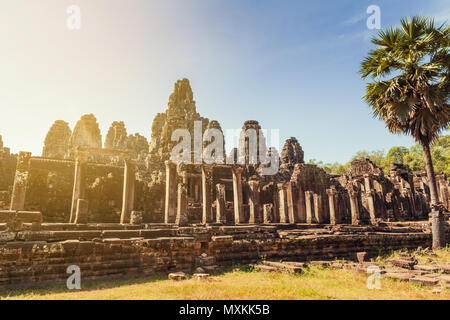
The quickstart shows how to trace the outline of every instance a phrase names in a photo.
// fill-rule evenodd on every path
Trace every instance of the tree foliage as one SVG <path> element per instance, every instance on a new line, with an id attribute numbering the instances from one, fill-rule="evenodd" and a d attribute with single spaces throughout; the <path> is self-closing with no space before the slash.
<path id="1" fill-rule="evenodd" d="M 384 150 L 366 151 L 359 151 L 353 156 L 351 161 L 344 164 L 336 163 L 324 163 L 315 159 L 308 160 L 308 164 L 314 164 L 324 169 L 327 173 L 340 175 L 348 172 L 349 167 L 352 160 L 368 158 L 378 166 L 382 168 L 385 173 L 388 173 L 391 164 L 402 164 L 408 166 L 412 172 L 423 172 L 425 169 L 422 146 L 419 143 L 409 148 L 398 146 L 392 147 L 386 154 Z M 450 135 L 441 135 L 431 146 L 431 151 L 434 167 L 437 172 L 443 172 L 450 178 Z"/>

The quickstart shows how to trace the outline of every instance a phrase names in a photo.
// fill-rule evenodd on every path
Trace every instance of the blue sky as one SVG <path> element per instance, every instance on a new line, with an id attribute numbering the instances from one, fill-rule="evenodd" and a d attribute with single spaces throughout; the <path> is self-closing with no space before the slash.
<path id="1" fill-rule="evenodd" d="M 0 58 L 0 132 L 6 145 L 14 151 L 32 151 L 34 155 L 40 155 L 46 133 L 56 119 L 67 120 L 72 128 L 83 113 L 94 113 L 98 120 L 104 137 L 110 124 L 117 120 L 124 120 L 129 133 L 138 132 L 150 138 L 152 120 L 156 113 L 164 111 L 175 81 L 184 77 L 190 79 L 198 111 L 203 116 L 218 120 L 224 129 L 240 128 L 245 120 L 256 119 L 266 129 L 280 129 L 281 140 L 296 136 L 304 150 L 306 159 L 314 158 L 326 162 L 346 162 L 359 150 L 387 149 L 397 145 L 411 146 L 412 138 L 388 134 L 382 122 L 371 118 L 369 110 L 362 99 L 366 83 L 357 75 L 358 66 L 371 47 L 370 38 L 377 32 L 366 27 L 368 5 L 378 5 L 381 9 L 381 28 L 398 23 L 401 17 L 417 14 L 433 16 L 440 22 L 450 18 L 450 2 L 446 0 L 335 1 L 199 0 L 171 0 L 159 1 L 137 0 L 47 0 L 43 1 L 3 0 L 0 12 L 0 34 L 3 52 Z M 77 4 L 81 10 L 81 30 L 71 31 L 66 28 L 67 6 Z"/>

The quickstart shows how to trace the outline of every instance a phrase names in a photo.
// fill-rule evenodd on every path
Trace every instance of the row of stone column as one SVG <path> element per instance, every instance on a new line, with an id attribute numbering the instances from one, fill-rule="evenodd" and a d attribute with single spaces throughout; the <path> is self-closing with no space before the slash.
<path id="1" fill-rule="evenodd" d="M 234 224 L 250 223 L 271 223 L 277 220 L 281 223 L 297 223 L 322 224 L 328 222 L 326 211 L 327 207 L 324 202 L 323 195 L 308 190 L 304 192 L 301 186 L 291 182 L 278 184 L 278 195 L 274 198 L 276 203 L 264 204 L 260 203 L 260 192 L 259 181 L 252 180 L 248 181 L 248 202 L 249 218 L 245 219 L 243 200 L 242 173 L 243 169 L 239 167 L 231 167 L 232 171 L 233 190 Z M 187 191 L 187 180 L 185 174 L 181 172 L 182 180 L 178 181 L 177 165 L 166 160 L 166 186 L 164 223 L 188 224 L 187 212 L 188 208 Z M 207 166 L 202 166 L 202 223 L 227 223 L 225 215 L 225 184 L 216 184 L 216 218 L 213 222 L 212 201 L 212 168 Z M 329 224 L 343 223 L 343 214 L 338 209 L 338 191 L 333 187 L 325 191 L 328 196 Z M 349 195 L 352 224 L 360 224 L 360 212 L 358 196 L 358 192 L 350 190 Z M 369 210 L 375 220 L 375 210 L 373 192 L 369 196 Z M 275 219 L 275 214 L 279 214 L 279 218 Z"/>
<path id="2" fill-rule="evenodd" d="M 188 221 L 187 212 L 188 208 L 187 197 L 187 181 L 185 172 L 180 172 L 181 178 L 179 180 L 176 164 L 170 161 L 165 161 L 166 169 L 165 204 L 164 223 L 175 223 L 179 225 L 186 224 Z M 202 224 L 215 222 L 220 223 L 226 223 L 225 208 L 225 186 L 222 184 L 216 184 L 216 218 L 213 222 L 212 201 L 213 203 L 212 194 L 213 191 L 212 186 L 212 167 L 208 166 L 201 166 L 202 177 L 201 180 L 202 185 L 201 189 L 202 195 Z M 241 223 L 244 219 L 242 181 L 242 173 L 243 169 L 240 167 L 232 167 L 233 185 L 234 219 L 236 223 Z M 254 208 L 253 213 L 255 212 L 256 208 Z"/>

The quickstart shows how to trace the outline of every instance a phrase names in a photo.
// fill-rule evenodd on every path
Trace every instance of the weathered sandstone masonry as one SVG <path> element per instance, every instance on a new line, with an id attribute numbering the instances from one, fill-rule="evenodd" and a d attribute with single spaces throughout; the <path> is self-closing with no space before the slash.
<path id="1" fill-rule="evenodd" d="M 193 271 L 196 266 L 195 262 L 197 257 L 204 253 L 215 258 L 219 266 L 230 266 L 237 263 L 253 263 L 263 259 L 280 259 L 294 261 L 304 261 L 318 259 L 354 258 L 356 252 L 365 251 L 372 255 L 396 249 L 426 247 L 431 245 L 431 233 L 422 231 L 423 226 L 418 223 L 402 224 L 392 224 L 376 227 L 339 226 L 331 228 L 316 228 L 303 224 L 287 229 L 281 225 L 253 226 L 177 227 L 168 227 L 164 225 L 142 226 L 126 226 L 118 224 L 79 225 L 69 224 L 42 224 L 42 231 L 0 231 L 0 289 L 58 283 L 64 284 L 68 276 L 66 270 L 69 265 L 78 265 L 81 270 L 82 281 L 118 278 L 176 271 Z M 0 223 L 0 230 L 7 228 Z"/>

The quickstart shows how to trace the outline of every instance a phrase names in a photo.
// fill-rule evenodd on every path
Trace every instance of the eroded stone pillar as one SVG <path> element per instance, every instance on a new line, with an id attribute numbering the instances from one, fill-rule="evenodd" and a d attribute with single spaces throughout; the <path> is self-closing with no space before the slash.
<path id="1" fill-rule="evenodd" d="M 187 210 L 188 203 L 187 198 L 187 189 L 185 184 L 183 183 L 178 183 L 177 196 L 177 213 L 176 217 L 175 224 L 179 226 L 183 226 L 187 224 L 188 223 Z"/>
<path id="2" fill-rule="evenodd" d="M 76 212 L 77 210 L 78 199 L 82 199 L 85 198 L 86 178 L 86 173 L 88 157 L 88 152 L 79 150 L 76 150 L 75 157 L 75 164 L 74 183 L 73 190 L 71 211 L 70 218 L 70 223 L 75 223 Z"/>
<path id="3" fill-rule="evenodd" d="M 280 223 L 288 223 L 289 221 L 287 203 L 287 189 L 285 185 L 283 184 L 278 184 L 279 198 L 279 207 Z"/>
<path id="4" fill-rule="evenodd" d="M 287 201 L 288 219 L 289 223 L 293 224 L 297 222 L 296 212 L 294 202 L 294 196 L 293 191 L 294 193 L 294 187 L 292 182 L 288 182 L 287 187 Z"/>
<path id="5" fill-rule="evenodd" d="M 313 192 L 311 191 L 305 191 L 305 198 L 306 218 L 306 223 L 310 224 L 317 223 L 313 210 L 314 209 L 313 198 Z"/>
<path id="6" fill-rule="evenodd" d="M 234 209 L 234 216 L 235 224 L 245 223 L 244 222 L 243 198 L 242 189 L 242 179 L 241 175 L 242 175 L 243 168 L 239 167 L 233 167 L 232 169 L 233 183 L 233 187 Z"/>
<path id="7" fill-rule="evenodd" d="M 126 159 L 124 169 L 123 195 L 122 202 L 122 209 L 120 221 L 121 224 L 126 224 L 130 223 L 131 213 L 134 209 L 135 182 L 136 178 L 136 162 L 130 159 Z"/>
<path id="8" fill-rule="evenodd" d="M 306 210 L 305 197 L 305 193 L 303 190 L 302 186 L 298 184 L 297 188 L 298 190 L 297 209 L 298 222 L 303 223 L 307 222 L 306 221 Z"/>
<path id="9" fill-rule="evenodd" d="M 328 195 L 329 204 L 330 218 L 330 224 L 333 225 L 334 225 L 340 222 L 340 220 L 336 213 L 336 206 L 335 197 L 337 193 L 336 189 L 330 188 L 331 189 L 327 189 L 326 191 Z"/>
<path id="10" fill-rule="evenodd" d="M 225 206 L 225 185 L 223 184 L 217 184 L 216 187 L 216 223 L 226 223 Z"/>
<path id="11" fill-rule="evenodd" d="M 30 162 L 31 156 L 31 152 L 20 152 L 18 157 L 13 187 L 10 206 L 10 210 L 19 211 L 24 210 L 26 191 L 29 175 Z"/>
<path id="12" fill-rule="evenodd" d="M 249 186 L 249 224 L 253 224 L 261 222 L 260 206 L 259 181 L 255 181 L 253 180 L 248 182 Z"/>
<path id="13" fill-rule="evenodd" d="M 314 193 L 313 197 L 314 203 L 314 213 L 316 220 L 319 224 L 321 224 L 325 222 L 324 216 L 322 199 L 322 195 Z"/>
<path id="14" fill-rule="evenodd" d="M 372 189 L 372 187 L 371 178 L 369 174 L 365 174 L 364 177 L 364 186 L 366 191 L 368 191 Z"/>
<path id="15" fill-rule="evenodd" d="M 211 187 L 212 173 L 212 169 L 206 166 L 202 166 L 202 223 L 204 224 L 213 222 L 212 211 Z"/>
<path id="16" fill-rule="evenodd" d="M 263 223 L 266 224 L 273 222 L 273 205 L 271 204 L 264 204 L 263 207 Z"/>
<path id="17" fill-rule="evenodd" d="M 369 190 L 368 192 L 367 190 L 366 196 L 369 214 L 370 216 L 370 220 L 372 224 L 375 224 L 376 222 L 375 202 L 374 199 L 374 192 L 373 190 Z"/>
<path id="18" fill-rule="evenodd" d="M 358 200 L 358 192 L 353 190 L 352 189 L 349 193 L 350 199 L 351 213 L 352 223 L 353 225 L 357 225 L 360 224 L 360 214 Z"/>
<path id="19" fill-rule="evenodd" d="M 164 223 L 174 223 L 176 216 L 176 207 L 177 195 L 176 191 L 177 185 L 177 176 L 176 165 L 170 161 L 168 159 L 165 163 L 166 169 L 166 175 L 165 198 L 165 210 Z"/>

